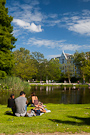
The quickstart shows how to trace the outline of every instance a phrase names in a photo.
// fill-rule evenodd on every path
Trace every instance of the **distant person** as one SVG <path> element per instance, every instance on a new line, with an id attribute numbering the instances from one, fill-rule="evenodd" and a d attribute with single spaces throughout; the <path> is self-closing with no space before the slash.
<path id="1" fill-rule="evenodd" d="M 9 99 L 8 100 L 8 106 L 7 107 L 11 108 L 14 114 L 15 110 L 15 98 L 14 94 L 11 94 Z"/>
<path id="2" fill-rule="evenodd" d="M 15 109 L 16 107 L 15 115 L 19 117 L 21 116 L 25 116 L 26 114 L 27 110 L 26 106 L 27 108 L 27 104 L 28 102 L 26 96 L 25 98 L 26 95 L 24 91 L 21 91 L 20 94 L 20 96 L 15 99 Z"/>
<path id="3" fill-rule="evenodd" d="M 79 79 L 77 83 L 79 84 L 79 82 L 80 84 Z"/>

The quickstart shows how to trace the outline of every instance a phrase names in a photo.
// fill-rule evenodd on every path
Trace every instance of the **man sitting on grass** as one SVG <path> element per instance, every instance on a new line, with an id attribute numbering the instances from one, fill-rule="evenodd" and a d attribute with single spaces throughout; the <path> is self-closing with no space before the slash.
<path id="1" fill-rule="evenodd" d="M 15 115 L 19 117 L 22 116 L 24 117 L 26 114 L 27 110 L 26 106 L 27 108 L 27 98 L 25 97 L 26 95 L 24 91 L 21 91 L 20 94 L 20 96 L 15 99 L 15 109 L 16 107 Z"/>

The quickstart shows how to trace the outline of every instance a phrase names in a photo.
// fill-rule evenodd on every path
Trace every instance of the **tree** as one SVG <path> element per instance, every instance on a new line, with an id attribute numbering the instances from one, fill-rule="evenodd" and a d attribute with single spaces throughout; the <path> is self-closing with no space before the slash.
<path id="1" fill-rule="evenodd" d="M 36 60 L 39 64 L 40 63 L 43 62 L 44 58 L 44 55 L 42 53 L 38 52 L 32 52 L 32 59 Z"/>
<path id="2" fill-rule="evenodd" d="M 6 1 L 4 0 L 0 0 L 0 78 L 2 78 L 6 76 L 6 75 L 10 75 L 12 70 L 12 68 L 14 65 L 14 58 L 12 53 L 12 49 L 15 48 L 14 44 L 17 39 L 16 40 L 12 33 L 13 31 L 13 26 L 12 28 L 11 23 L 13 19 L 13 17 L 9 16 L 8 13 L 8 8 L 5 8 L 5 5 Z"/>
<path id="3" fill-rule="evenodd" d="M 84 76 L 83 68 L 86 64 L 86 60 L 85 53 L 84 52 L 80 53 L 76 51 L 74 55 L 74 61 L 76 68 L 77 66 L 78 71 L 78 75 L 82 77 L 84 82 L 85 79 L 85 74 Z"/>
<path id="4" fill-rule="evenodd" d="M 60 68 L 61 66 L 58 59 L 54 59 L 56 60 L 52 59 L 48 62 L 47 69 L 46 76 L 48 76 L 48 79 L 51 80 L 59 81 L 61 72 Z"/>
<path id="5" fill-rule="evenodd" d="M 32 59 L 34 60 L 34 64 L 36 65 L 38 71 L 36 75 L 35 77 L 34 75 L 34 79 L 36 79 L 40 81 L 45 81 L 47 79 L 52 80 L 56 80 L 57 82 L 60 78 L 61 71 L 60 68 L 60 64 L 58 60 L 56 59 L 55 61 L 54 59 L 49 61 L 46 59 L 45 59 L 43 54 L 39 52 L 32 52 Z"/>
<path id="6" fill-rule="evenodd" d="M 66 78 L 68 78 L 68 82 L 70 83 L 71 81 L 71 79 L 75 74 L 74 66 L 75 68 L 74 64 L 73 64 L 71 59 L 69 59 L 68 61 L 67 59 L 67 64 L 64 64 L 63 66 L 65 69 L 65 73 L 64 73 Z"/>
<path id="7" fill-rule="evenodd" d="M 44 73 L 42 72 L 45 72 L 45 62 L 44 55 L 42 53 L 38 52 L 32 52 L 31 57 L 33 59 L 34 63 L 37 68 L 38 71 L 36 75 L 33 76 L 33 78 L 41 81 L 44 80 Z"/>
<path id="8" fill-rule="evenodd" d="M 77 66 L 80 71 L 81 69 L 81 68 L 83 65 L 86 59 L 85 58 L 85 53 L 84 52 L 80 53 L 77 51 L 76 51 L 74 55 L 74 62 L 76 66 Z"/>
<path id="9" fill-rule="evenodd" d="M 86 52 L 85 54 L 85 58 L 86 58 L 84 63 L 86 63 L 82 66 L 84 67 L 81 67 L 81 69 L 86 79 L 87 78 L 88 78 L 90 83 L 90 52 Z"/>
<path id="10" fill-rule="evenodd" d="M 42 82 L 42 80 L 45 81 L 48 73 L 47 74 L 48 71 L 47 70 L 48 60 L 47 59 L 43 59 L 43 60 L 40 64 L 39 62 L 39 67 L 37 79 L 38 77 L 40 81 L 41 80 Z"/>
<path id="11" fill-rule="evenodd" d="M 32 59 L 31 58 L 30 51 L 26 49 L 25 51 L 25 48 L 20 48 L 20 50 L 17 50 L 13 52 L 14 54 L 15 63 L 15 67 L 14 67 L 13 71 L 15 75 L 16 76 L 17 76 L 23 79 L 27 80 L 32 79 L 32 76 L 35 75 L 36 75 L 37 71 L 37 69 Z"/>

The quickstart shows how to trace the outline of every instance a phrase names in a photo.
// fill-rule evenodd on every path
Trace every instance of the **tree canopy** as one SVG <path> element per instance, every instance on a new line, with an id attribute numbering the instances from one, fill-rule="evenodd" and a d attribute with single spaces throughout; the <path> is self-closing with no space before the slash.
<path id="1" fill-rule="evenodd" d="M 11 73 L 12 68 L 14 65 L 14 58 L 12 54 L 12 49 L 16 47 L 15 46 L 14 44 L 17 39 L 16 40 L 12 33 L 13 31 L 13 26 L 12 28 L 11 23 L 13 19 L 13 17 L 9 16 L 8 13 L 8 8 L 5 8 L 6 1 L 4 0 L 0 0 L 0 78 L 2 78 L 6 76 L 6 75 L 10 75 Z"/>
<path id="2" fill-rule="evenodd" d="M 31 60 L 30 51 L 26 49 L 25 51 L 25 48 L 20 48 L 20 50 L 18 50 L 14 51 L 15 66 L 13 70 L 13 71 L 15 75 L 16 76 L 17 76 L 23 79 L 27 80 L 31 79 L 34 74 L 35 76 L 37 72 L 37 68 L 36 68 L 34 63 L 32 59 Z"/>
<path id="3" fill-rule="evenodd" d="M 74 55 L 74 62 L 78 70 L 78 76 L 82 77 L 84 81 L 85 79 L 86 78 L 90 78 L 90 52 L 85 52 L 87 53 L 82 52 L 80 53 L 76 51 L 76 53 Z"/>
<path id="4" fill-rule="evenodd" d="M 59 81 L 61 72 L 61 69 L 60 71 L 61 64 L 60 64 L 58 59 L 51 59 L 48 63 L 47 69 L 47 73 L 48 79 L 52 80 Z"/>
<path id="5" fill-rule="evenodd" d="M 65 68 L 65 77 L 68 78 L 68 81 L 70 84 L 71 80 L 71 79 L 74 75 L 75 77 L 75 70 L 74 69 L 75 67 L 72 61 L 72 59 L 67 60 L 67 63 L 65 64 L 63 64 L 63 68 Z"/>
<path id="6" fill-rule="evenodd" d="M 60 79 L 60 75 L 61 73 L 59 60 L 55 59 L 57 60 L 51 59 L 53 60 L 49 60 L 45 59 L 43 54 L 39 52 L 34 52 L 30 53 L 30 51 L 24 48 L 20 48 L 20 49 L 13 52 L 14 56 L 15 64 L 15 68 L 14 66 L 13 71 L 14 75 L 19 77 L 25 80 L 32 80 L 32 79 L 40 81 L 46 81 L 47 77 L 50 80 L 54 80 L 56 81 Z"/>

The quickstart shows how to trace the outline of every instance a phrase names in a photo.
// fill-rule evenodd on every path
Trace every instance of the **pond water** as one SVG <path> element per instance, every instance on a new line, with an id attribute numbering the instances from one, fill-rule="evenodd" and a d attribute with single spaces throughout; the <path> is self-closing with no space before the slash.
<path id="1" fill-rule="evenodd" d="M 24 91 L 26 92 L 26 96 L 29 102 L 30 98 L 30 96 L 31 92 L 35 92 L 41 102 L 45 103 L 49 103 L 62 104 L 60 103 L 69 104 L 85 104 L 90 103 L 90 88 L 70 88 L 72 87 L 66 88 L 67 87 L 62 88 L 59 86 L 32 86 L 30 90 L 28 91 Z M 0 104 L 7 104 L 7 101 L 10 95 L 10 94 L 14 93 L 16 98 L 17 97 L 18 97 L 20 92 L 18 91 L 3 91 L 1 92 L 0 93 Z"/>

